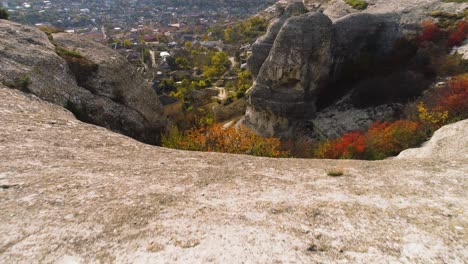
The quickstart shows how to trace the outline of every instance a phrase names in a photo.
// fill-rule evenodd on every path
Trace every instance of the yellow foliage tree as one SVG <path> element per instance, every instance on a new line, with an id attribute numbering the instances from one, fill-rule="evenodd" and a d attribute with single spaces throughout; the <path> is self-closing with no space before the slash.
<path id="1" fill-rule="evenodd" d="M 449 116 L 449 112 L 446 110 L 436 108 L 432 109 L 428 109 L 425 104 L 422 101 L 418 103 L 417 108 L 419 116 L 420 121 L 424 124 L 435 126 L 439 127 L 445 124 Z"/>

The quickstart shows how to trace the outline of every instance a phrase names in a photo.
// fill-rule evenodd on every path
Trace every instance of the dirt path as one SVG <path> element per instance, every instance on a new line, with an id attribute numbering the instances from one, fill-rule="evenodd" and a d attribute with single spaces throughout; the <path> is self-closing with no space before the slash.
<path id="1" fill-rule="evenodd" d="M 7 89 L 0 88 L 0 263 L 55 263 L 87 263 L 101 261 L 105 263 L 322 263 L 463 263 L 468 261 L 468 181 L 468 162 L 463 159 L 390 160 L 378 162 L 273 159 L 210 153 L 184 152 L 145 145 L 105 129 L 79 122 L 68 112 L 58 107 Z M 336 167 L 344 168 L 345 176 L 329 178 L 326 171 Z"/>

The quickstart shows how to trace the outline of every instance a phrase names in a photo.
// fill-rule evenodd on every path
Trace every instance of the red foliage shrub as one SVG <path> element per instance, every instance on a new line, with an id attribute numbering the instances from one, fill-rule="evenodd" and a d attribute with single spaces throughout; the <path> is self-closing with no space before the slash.
<path id="1" fill-rule="evenodd" d="M 430 20 L 426 21 L 425 21 L 421 24 L 423 31 L 422 29 L 422 33 L 418 36 L 418 40 L 420 44 L 424 42 L 437 40 L 440 36 L 441 35 L 441 31 L 437 24 Z"/>
<path id="2" fill-rule="evenodd" d="M 315 152 L 315 156 L 318 158 L 338 159 L 357 158 L 363 158 L 363 154 L 366 148 L 365 143 L 365 138 L 363 133 L 359 131 L 355 131 L 344 135 L 343 136 L 332 141 L 326 141 L 319 144 Z"/>
<path id="3" fill-rule="evenodd" d="M 457 31 L 453 32 L 450 36 L 449 38 L 449 42 L 448 42 L 451 47 L 460 45 L 468 36 L 468 21 L 460 21 L 457 26 Z"/>
<path id="4" fill-rule="evenodd" d="M 468 74 L 464 74 L 453 78 L 448 84 L 446 88 L 440 94 L 437 99 L 437 108 L 441 110 L 448 110 L 450 119 L 463 119 L 468 118 Z"/>

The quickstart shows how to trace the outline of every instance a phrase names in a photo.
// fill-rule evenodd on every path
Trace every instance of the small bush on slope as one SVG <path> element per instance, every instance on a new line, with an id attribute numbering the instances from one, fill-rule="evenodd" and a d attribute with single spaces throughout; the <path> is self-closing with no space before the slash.
<path id="1" fill-rule="evenodd" d="M 20 90 L 24 92 L 28 92 L 29 91 L 29 87 L 32 83 L 32 82 L 28 75 L 27 77 L 26 75 L 16 81 L 16 87 L 20 89 Z"/>
<path id="2" fill-rule="evenodd" d="M 368 3 L 362 0 L 345 0 L 346 3 L 355 9 L 362 10 L 366 9 L 368 5 Z"/>
<path id="3" fill-rule="evenodd" d="M 437 24 L 430 20 L 421 23 L 422 29 L 422 33 L 418 36 L 418 40 L 420 44 L 424 42 L 435 41 L 439 40 L 442 36 L 442 32 Z"/>

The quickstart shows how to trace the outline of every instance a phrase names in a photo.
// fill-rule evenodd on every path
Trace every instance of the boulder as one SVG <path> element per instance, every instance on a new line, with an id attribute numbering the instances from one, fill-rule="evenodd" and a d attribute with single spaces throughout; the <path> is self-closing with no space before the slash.
<path id="1" fill-rule="evenodd" d="M 468 120 L 464 120 L 456 123 L 445 126 L 436 131 L 430 140 L 424 144 L 421 148 L 409 149 L 400 153 L 397 159 L 422 159 L 420 158 L 429 159 L 446 160 L 450 161 L 457 160 L 468 160 Z"/>
<path id="2" fill-rule="evenodd" d="M 383 60 L 389 56 L 393 49 L 396 42 L 403 36 L 398 22 L 398 16 L 394 14 L 376 14 L 378 15 L 363 13 L 349 15 L 334 22 L 334 26 L 335 34 L 333 56 L 334 65 L 333 70 L 333 78 L 338 78 L 341 73 L 341 68 L 346 64 L 352 65 L 357 63 L 365 56 L 368 61 L 370 55 L 372 60 Z"/>
<path id="3" fill-rule="evenodd" d="M 150 144 L 158 144 L 161 132 L 165 130 L 165 119 L 162 112 L 162 108 L 156 94 L 149 85 L 119 54 L 104 46 L 78 36 L 62 33 L 53 35 L 54 39 L 52 43 L 46 34 L 35 28 L 0 19 L 0 82 L 9 87 L 33 94 L 52 103 L 68 108 L 81 120 L 107 128 Z"/>
<path id="4" fill-rule="evenodd" d="M 127 135 L 138 138 L 145 142 L 152 143 L 158 141 L 160 133 L 164 130 L 165 120 L 162 111 L 162 106 L 155 91 L 151 88 L 149 84 L 122 56 L 105 46 L 72 34 L 61 33 L 53 35 L 54 41 L 58 47 L 75 51 L 91 62 L 98 66 L 96 71 L 83 78 L 75 71 L 75 75 L 79 85 L 93 94 L 95 98 L 93 103 L 77 98 L 73 98 L 70 103 L 73 108 L 92 123 L 103 124 Z M 103 98 L 107 103 L 102 103 Z"/>
<path id="5" fill-rule="evenodd" d="M 69 100 L 71 94 L 75 91 L 81 89 L 77 86 L 76 81 L 64 60 L 56 54 L 54 45 L 50 42 L 45 33 L 36 28 L 27 26 L 4 20 L 0 20 L 0 82 L 10 87 L 14 87 L 34 94 L 50 102 L 60 105 L 65 106 Z"/>

